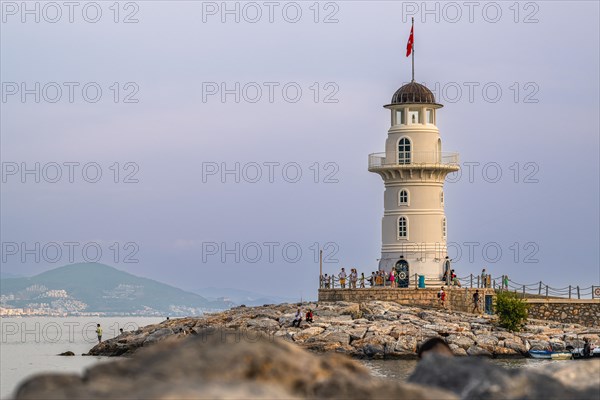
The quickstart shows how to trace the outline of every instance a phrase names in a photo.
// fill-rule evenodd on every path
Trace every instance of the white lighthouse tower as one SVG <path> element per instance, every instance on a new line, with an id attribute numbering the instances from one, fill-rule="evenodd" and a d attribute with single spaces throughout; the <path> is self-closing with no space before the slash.
<path id="1" fill-rule="evenodd" d="M 389 273 L 394 268 L 400 275 L 400 287 L 408 287 L 418 275 L 424 275 L 429 284 L 441 284 L 445 259 L 447 255 L 447 237 L 448 225 L 444 211 L 444 194 L 443 187 L 446 175 L 459 169 L 457 153 L 442 153 L 442 143 L 437 126 L 437 111 L 443 106 L 437 103 L 432 92 L 426 87 L 413 80 L 396 91 L 390 104 L 383 106 L 391 112 L 391 126 L 388 132 L 384 153 L 370 154 L 369 159 L 369 171 L 379 174 L 382 178 L 385 186 L 384 199 L 384 214 L 382 222 L 382 247 L 379 269 Z"/>

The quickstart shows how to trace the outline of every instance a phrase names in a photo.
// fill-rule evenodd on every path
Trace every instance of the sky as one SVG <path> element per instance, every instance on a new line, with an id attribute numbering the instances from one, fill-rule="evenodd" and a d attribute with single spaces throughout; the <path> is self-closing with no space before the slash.
<path id="1" fill-rule="evenodd" d="M 599 175 L 599 5 L 596 1 L 456 2 L 335 1 L 331 2 L 236 2 L 164 1 L 46 3 L 1 1 L 0 45 L 2 93 L 0 117 L 2 273 L 31 275 L 74 262 L 95 261 L 188 290 L 212 286 L 244 289 L 278 296 L 316 298 L 319 269 L 318 249 L 324 250 L 324 272 L 335 273 L 344 265 L 370 274 L 380 257 L 383 181 L 367 169 L 368 154 L 383 151 L 390 119 L 386 105 L 396 90 L 411 78 L 411 61 L 405 55 L 411 17 L 415 18 L 415 80 L 428 86 L 444 106 L 436 116 L 445 152 L 459 152 L 461 172 L 449 176 L 444 188 L 449 250 L 459 277 L 476 274 L 484 267 L 495 276 L 507 273 L 513 281 L 529 284 L 541 281 L 555 287 L 600 285 Z"/>

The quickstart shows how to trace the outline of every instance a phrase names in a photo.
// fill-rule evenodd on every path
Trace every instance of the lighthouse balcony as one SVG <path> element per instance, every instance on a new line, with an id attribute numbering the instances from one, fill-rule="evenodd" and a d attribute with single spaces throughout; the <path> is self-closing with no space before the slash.
<path id="1" fill-rule="evenodd" d="M 458 153 L 442 152 L 417 152 L 412 151 L 408 152 L 402 152 L 392 155 L 384 153 L 374 153 L 369 155 L 369 163 L 368 167 L 369 171 L 376 172 L 388 169 L 412 169 L 416 168 L 423 169 L 442 169 L 451 171 L 455 171 L 459 169 L 459 157 Z"/>

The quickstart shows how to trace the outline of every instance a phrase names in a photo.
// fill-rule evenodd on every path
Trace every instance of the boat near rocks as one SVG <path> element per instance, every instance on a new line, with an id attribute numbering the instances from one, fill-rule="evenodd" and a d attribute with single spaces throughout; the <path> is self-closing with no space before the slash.
<path id="1" fill-rule="evenodd" d="M 563 360 L 569 360 L 573 358 L 573 354 L 568 351 L 561 351 L 539 350 L 529 350 L 529 354 L 532 358 L 537 359 Z"/>

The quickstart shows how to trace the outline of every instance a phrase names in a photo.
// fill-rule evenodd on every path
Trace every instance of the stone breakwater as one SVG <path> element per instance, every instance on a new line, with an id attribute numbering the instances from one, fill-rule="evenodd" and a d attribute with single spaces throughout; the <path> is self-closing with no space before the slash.
<path id="1" fill-rule="evenodd" d="M 16 400 L 51 399 L 59 400 L 100 399 L 315 399 L 440 399 L 596 399 L 600 397 L 600 361 L 595 360 L 560 363 L 542 368 L 522 368 L 510 370 L 491 364 L 479 357 L 463 358 L 426 354 L 406 383 L 391 379 L 384 380 L 372 376 L 367 369 L 347 357 L 338 354 L 316 355 L 286 341 L 261 334 L 239 338 L 236 331 L 207 329 L 180 340 L 172 336 L 155 345 L 143 349 L 129 358 L 120 358 L 112 362 L 97 364 L 84 372 L 82 376 L 73 374 L 45 374 L 32 377 L 21 384 L 15 394 Z"/>
<path id="2" fill-rule="evenodd" d="M 477 355 L 495 357 L 524 357 L 529 349 L 546 349 L 550 343 L 558 351 L 570 345 L 577 347 L 581 346 L 583 337 L 588 337 L 593 344 L 600 345 L 600 337 L 595 334 L 587 334 L 588 328 L 579 325 L 539 320 L 530 320 L 521 332 L 513 333 L 496 326 L 494 317 L 473 315 L 468 313 L 405 306 L 392 302 L 370 301 L 361 303 L 340 302 L 332 303 L 302 303 L 301 310 L 312 309 L 315 317 L 313 323 L 302 322 L 301 328 L 291 327 L 298 304 L 267 305 L 259 307 L 238 307 L 227 311 L 203 316 L 168 320 L 130 332 L 126 332 L 113 339 L 104 341 L 91 349 L 87 355 L 116 356 L 131 355 L 141 348 L 150 346 L 166 339 L 181 340 L 190 335 L 198 335 L 206 328 L 221 328 L 235 330 L 238 336 L 251 339 L 259 332 L 271 338 L 279 338 L 311 351 L 321 353 L 341 353 L 356 358 L 416 358 L 417 345 L 430 337 L 444 337 L 456 356 Z"/>

